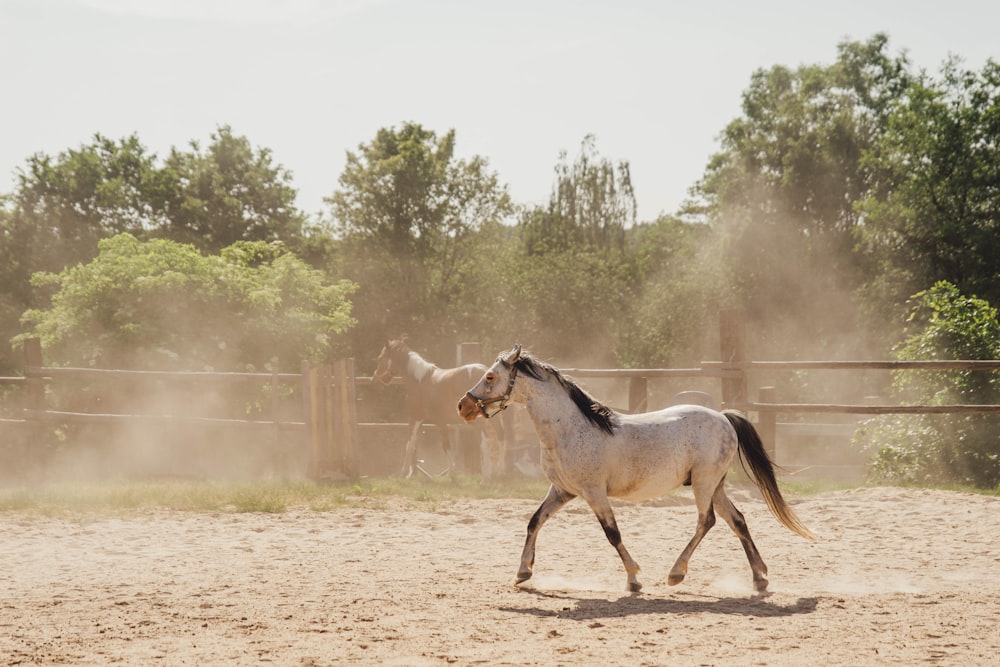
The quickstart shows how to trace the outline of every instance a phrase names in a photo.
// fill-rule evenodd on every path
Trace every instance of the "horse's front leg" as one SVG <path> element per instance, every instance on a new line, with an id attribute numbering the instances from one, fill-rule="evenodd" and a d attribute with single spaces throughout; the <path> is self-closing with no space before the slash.
<path id="1" fill-rule="evenodd" d="M 404 458 L 403 466 L 401 474 L 406 478 L 410 478 L 416 467 L 416 445 L 422 423 L 421 419 L 411 423 L 411 431 L 406 444 Z"/>
<path id="2" fill-rule="evenodd" d="M 456 452 L 451 445 L 451 435 L 450 426 L 441 418 L 439 426 L 439 430 L 442 447 L 447 459 L 447 468 L 441 474 L 449 474 L 456 469 Z"/>
<path id="3" fill-rule="evenodd" d="M 528 523 L 526 540 L 522 553 L 520 565 L 516 577 L 516 583 L 519 584 L 527 580 L 532 576 L 535 554 L 535 546 L 538 532 L 547 520 L 567 503 L 576 496 L 551 485 L 546 496 Z"/>
<path id="4" fill-rule="evenodd" d="M 632 592 L 640 592 L 642 585 L 636 577 L 640 570 L 639 565 L 634 561 L 622 542 L 613 511 L 606 495 L 603 491 L 594 491 L 583 494 L 585 499 L 599 520 L 608 540 L 618 553 L 626 570 L 627 576 L 627 589 Z"/>

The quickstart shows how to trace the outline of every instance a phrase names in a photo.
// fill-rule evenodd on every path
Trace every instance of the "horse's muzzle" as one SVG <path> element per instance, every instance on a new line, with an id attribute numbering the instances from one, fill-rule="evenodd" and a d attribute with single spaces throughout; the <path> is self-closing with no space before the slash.
<path id="1" fill-rule="evenodd" d="M 469 395 L 465 395 L 458 403 L 457 409 L 461 418 L 467 422 L 473 422 L 480 416 L 481 412 L 475 400 L 473 400 Z"/>

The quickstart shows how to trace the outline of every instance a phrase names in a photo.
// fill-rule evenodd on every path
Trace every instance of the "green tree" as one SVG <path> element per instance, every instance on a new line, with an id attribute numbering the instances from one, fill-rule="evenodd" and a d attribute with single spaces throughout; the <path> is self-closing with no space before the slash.
<path id="1" fill-rule="evenodd" d="M 702 203 L 704 215 L 717 231 L 720 262 L 729 267 L 737 297 L 742 299 L 751 320 L 772 334 L 771 346 L 786 350 L 790 342 L 808 340 L 810 346 L 837 347 L 859 328 L 852 294 L 863 279 L 853 253 L 854 237 L 860 218 L 853 205 L 873 186 L 862 156 L 886 131 L 887 118 L 896 99 L 906 90 L 911 78 L 905 56 L 893 57 L 887 53 L 888 37 L 879 33 L 866 42 L 845 42 L 839 45 L 837 61 L 831 66 L 806 65 L 793 69 L 781 66 L 755 72 L 743 97 L 743 115 L 730 123 L 722 134 L 722 151 L 711 159 L 704 177 L 693 190 Z"/>
<path id="2" fill-rule="evenodd" d="M 639 277 L 634 263 L 626 251 L 626 235 L 636 222 L 636 202 L 627 161 L 614 163 L 598 154 L 594 136 L 588 135 L 581 144 L 581 149 L 573 164 L 568 164 L 566 152 L 561 152 L 555 171 L 555 179 L 548 205 L 522 211 L 517 230 L 520 239 L 518 259 L 512 266 L 505 291 L 514 301 L 519 330 L 527 343 L 560 353 L 564 359 L 586 360 L 592 363 L 614 363 L 616 324 L 624 319 L 639 289 Z"/>
<path id="3" fill-rule="evenodd" d="M 707 332 L 716 329 L 719 309 L 724 306 L 724 275 L 712 255 L 712 231 L 708 225 L 686 222 L 674 216 L 662 216 L 655 221 L 638 225 L 629 233 L 628 252 L 635 269 L 636 278 L 626 316 L 621 317 L 614 323 L 616 359 L 624 367 L 671 367 L 697 364 L 703 359 L 717 356 L 717 349 L 707 347 L 706 342 L 713 339 Z"/>
<path id="4" fill-rule="evenodd" d="M 996 436 L 1000 420 L 997 415 L 893 415 L 871 419 L 855 436 L 872 454 L 872 477 L 878 481 L 928 484 L 963 484 L 992 489 L 1000 485 L 1000 443 Z M 942 281 L 927 290 L 914 295 L 905 330 L 907 336 L 896 352 L 900 360 L 973 359 L 1000 359 L 1000 320 L 996 309 L 983 299 L 964 295 L 952 284 Z M 897 371 L 893 387 L 899 399 L 932 405 L 992 403 L 1000 402 L 1000 373 L 964 370 L 932 372 L 922 371 Z"/>
<path id="5" fill-rule="evenodd" d="M 254 149 L 246 137 L 233 135 L 230 126 L 221 126 L 211 137 L 211 141 L 204 153 L 197 141 L 191 141 L 189 152 L 172 149 L 164 164 L 163 177 L 167 191 L 164 197 L 164 214 L 161 235 L 176 241 L 191 244 L 204 251 L 213 253 L 238 241 L 280 241 L 293 250 L 299 250 L 303 242 L 305 215 L 294 206 L 297 192 L 291 184 L 291 173 L 274 162 L 271 150 L 264 148 Z"/>
<path id="6" fill-rule="evenodd" d="M 867 287 L 869 298 L 877 304 L 903 302 L 904 296 L 943 279 L 951 282 L 963 293 L 974 293 L 993 303 L 1000 301 L 1000 105 L 1000 64 L 990 59 L 979 73 L 962 69 L 955 58 L 945 63 L 939 79 L 921 75 L 899 102 L 889 120 L 889 129 L 869 151 L 867 163 L 877 177 L 860 209 L 866 218 L 860 234 L 863 251 L 874 269 Z"/>
<path id="7" fill-rule="evenodd" d="M 65 151 L 54 157 L 40 153 L 30 156 L 24 168 L 18 170 L 16 190 L 11 196 L 12 210 L 8 223 L 10 245 L 4 244 L 3 266 L 18 266 L 18 278 L 26 277 L 35 271 L 51 271 L 93 258 L 99 239 L 124 232 L 140 235 L 162 224 L 163 219 L 155 197 L 150 195 L 161 187 L 153 154 L 149 154 L 135 134 L 116 142 L 97 134 L 89 144 Z"/>
<path id="8" fill-rule="evenodd" d="M 0 202 L 0 373 L 13 371 L 21 366 L 8 342 L 20 331 L 18 323 L 21 314 L 36 304 L 36 296 L 30 285 L 31 275 L 37 271 L 58 271 L 65 266 L 88 261 L 96 254 L 98 240 L 125 231 L 141 235 L 161 222 L 157 209 L 146 194 L 157 188 L 158 176 L 153 157 L 134 135 L 115 142 L 98 134 L 91 142 L 53 156 L 40 153 L 31 156 L 16 174 L 16 190 Z"/>
<path id="9" fill-rule="evenodd" d="M 17 230 L 11 223 L 12 213 L 5 203 L 5 198 L 0 196 L 0 375 L 11 375 L 21 366 L 16 362 L 14 352 L 8 343 L 18 332 L 18 321 L 21 314 L 29 305 L 30 294 L 27 289 L 27 281 L 19 278 L 18 273 L 20 268 L 17 261 L 19 243 L 15 239 Z"/>
<path id="10" fill-rule="evenodd" d="M 100 241 L 100 252 L 92 261 L 52 273 L 39 273 L 32 279 L 36 285 L 50 285 L 54 291 L 49 307 L 30 310 L 24 316 L 28 331 L 21 336 L 39 336 L 52 363 L 111 368 L 146 368 L 188 370 L 221 369 L 262 369 L 274 359 L 284 368 L 296 368 L 303 358 L 323 358 L 329 349 L 331 334 L 344 333 L 352 324 L 349 297 L 355 286 L 348 281 L 331 282 L 278 244 L 239 242 L 207 257 L 192 246 L 161 239 L 143 242 L 128 233 Z"/>
<path id="11" fill-rule="evenodd" d="M 41 153 L 31 156 L 17 174 L 17 188 L 0 205 L 0 298 L 0 336 L 5 343 L 0 351 L 0 368 L 17 368 L 7 344 L 19 330 L 17 323 L 21 313 L 40 304 L 46 293 L 31 289 L 30 279 L 35 272 L 58 272 L 68 266 L 89 262 L 97 254 L 99 240 L 126 232 L 141 240 L 164 237 L 189 242 L 206 252 L 213 253 L 239 240 L 279 241 L 317 263 L 330 256 L 331 250 L 318 229 L 304 234 L 302 214 L 294 208 L 295 190 L 290 187 L 290 173 L 273 163 L 269 150 L 251 148 L 247 138 L 234 136 L 228 127 L 222 127 L 213 137 L 207 153 L 202 154 L 195 142 L 192 152 L 173 151 L 163 167 L 134 135 L 115 141 L 96 134 L 90 143 L 52 156 Z"/>
<path id="12" fill-rule="evenodd" d="M 628 161 L 613 162 L 600 156 L 596 148 L 596 137 L 588 134 L 581 143 L 581 149 L 573 163 L 568 164 L 566 151 L 561 152 L 555 170 L 556 177 L 547 207 L 533 210 L 523 218 L 521 224 L 526 253 L 543 254 L 554 251 L 589 249 L 605 254 L 624 252 L 626 231 L 636 224 L 637 208 Z"/>
<path id="13" fill-rule="evenodd" d="M 362 285 L 357 300 L 357 316 L 365 324 L 356 331 L 357 350 L 367 350 L 386 339 L 406 331 L 418 339 L 448 341 L 449 352 L 456 336 L 469 334 L 460 330 L 461 324 L 453 315 L 467 292 L 492 289 L 479 278 L 480 268 L 475 255 L 475 237 L 483 227 L 503 220 L 513 211 L 509 195 L 484 158 L 476 156 L 467 160 L 455 158 L 455 130 L 440 136 L 416 123 L 406 123 L 397 128 L 382 128 L 370 143 L 360 145 L 357 152 L 348 152 L 346 168 L 339 178 L 339 189 L 327 200 L 331 208 L 333 229 L 343 244 L 344 273 Z"/>

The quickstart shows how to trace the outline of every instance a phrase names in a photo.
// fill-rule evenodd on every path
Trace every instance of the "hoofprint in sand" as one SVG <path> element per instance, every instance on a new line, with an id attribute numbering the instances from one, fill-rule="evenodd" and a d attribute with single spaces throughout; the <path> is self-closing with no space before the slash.
<path id="1" fill-rule="evenodd" d="M 623 591 L 621 563 L 586 504 L 574 502 L 549 522 L 539 538 L 535 576 L 522 588 L 513 585 L 526 524 L 538 502 L 523 500 L 466 500 L 374 509 L 295 510 L 279 514 L 223 514 L 157 511 L 114 517 L 92 515 L 52 518 L 14 511 L 0 514 L 0 664 L 260 664 L 293 665 L 374 664 L 837 665 L 996 665 L 1000 654 L 1000 498 L 942 491 L 864 488 L 790 499 L 800 517 L 819 537 L 814 544 L 790 534 L 748 491 L 733 493 L 770 568 L 770 595 L 755 596 L 746 559 L 736 537 L 723 525 L 711 530 L 692 560 L 687 579 L 675 588 L 665 583 L 670 566 L 689 538 L 695 518 L 690 500 L 681 493 L 656 503 L 616 506 L 624 541 L 643 569 L 646 587 L 634 596 Z"/>

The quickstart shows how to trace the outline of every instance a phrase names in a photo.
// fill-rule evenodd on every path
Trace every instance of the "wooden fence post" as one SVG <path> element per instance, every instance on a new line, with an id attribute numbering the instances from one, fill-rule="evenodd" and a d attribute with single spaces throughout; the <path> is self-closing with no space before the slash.
<path id="1" fill-rule="evenodd" d="M 646 377 L 632 377 L 629 381 L 629 396 L 628 398 L 629 412 L 633 414 L 644 412 L 648 410 L 648 382 Z"/>
<path id="2" fill-rule="evenodd" d="M 356 479 L 358 475 L 357 452 L 357 430 L 355 376 L 355 366 L 353 357 L 336 361 L 334 365 L 334 373 L 333 382 L 334 392 L 338 399 L 334 406 L 335 414 L 331 416 L 335 421 L 334 438 L 332 443 L 335 461 L 339 472 L 349 479 Z"/>
<path id="3" fill-rule="evenodd" d="M 280 429 L 280 417 L 278 403 L 278 396 L 279 388 L 277 364 L 273 363 L 271 371 L 271 376 L 269 382 L 269 402 L 270 414 L 272 423 L 270 449 L 271 454 L 272 470 L 283 477 L 288 475 L 288 452 L 280 451 L 281 438 Z"/>
<path id="4" fill-rule="evenodd" d="M 776 419 L 777 413 L 771 410 L 760 410 L 759 408 L 757 429 L 765 449 L 765 450 L 773 462 L 775 460 L 776 448 Z M 760 387 L 758 391 L 758 403 L 772 403 L 776 402 L 776 388 L 772 386 Z"/>
<path id="5" fill-rule="evenodd" d="M 334 477 L 335 453 L 335 445 L 337 425 L 335 420 L 336 394 L 336 388 L 333 384 L 333 370 L 330 364 L 323 364 L 316 369 L 318 377 L 317 381 L 319 394 L 322 398 L 320 404 L 322 427 L 321 432 L 319 478 L 323 480 L 329 480 Z"/>
<path id="6" fill-rule="evenodd" d="M 310 457 L 309 476 L 318 481 L 327 481 L 339 479 L 356 479 L 358 475 L 357 451 L 356 380 L 353 359 L 342 359 L 331 365 L 326 364 L 313 367 L 307 362 L 303 362 L 302 375 L 306 429 L 308 434 Z"/>
<path id="7" fill-rule="evenodd" d="M 44 365 L 40 339 L 36 337 L 25 339 L 22 350 L 24 359 L 24 366 L 23 370 L 26 381 L 25 407 L 26 419 L 30 425 L 28 429 L 28 446 L 30 450 L 28 457 L 33 464 L 40 466 L 44 465 L 48 450 L 47 429 L 40 413 L 44 412 L 46 408 L 46 389 L 45 382 L 41 369 Z"/>
<path id="8" fill-rule="evenodd" d="M 45 411 L 45 384 L 39 369 L 43 367 L 43 359 L 40 338 L 34 337 L 25 340 L 23 344 L 24 366 L 24 375 L 26 379 L 26 402 L 28 410 Z"/>
<path id="9" fill-rule="evenodd" d="M 723 364 L 735 364 L 745 361 L 745 344 L 743 312 L 738 309 L 725 309 L 720 312 L 720 344 L 721 360 Z M 739 378 L 722 378 L 722 408 L 733 408 L 747 403 L 747 385 L 745 369 L 740 368 L 734 368 L 740 372 Z"/>
<path id="10" fill-rule="evenodd" d="M 480 434 L 474 429 L 461 428 L 456 430 L 456 441 L 460 446 L 456 456 L 460 452 L 462 456 L 462 466 L 465 472 L 478 473 L 482 470 L 482 454 L 480 446 Z M 464 342 L 457 345 L 457 366 L 475 363 L 482 363 L 482 345 L 478 342 Z M 455 397 L 456 406 L 460 397 Z"/>
<path id="11" fill-rule="evenodd" d="M 329 368 L 325 366 L 314 367 L 307 362 L 303 362 L 302 373 L 306 428 L 309 440 L 310 461 L 309 476 L 317 480 L 327 477 L 329 473 L 329 443 L 330 439 L 329 426 L 329 403 L 331 399 L 329 387 Z"/>

